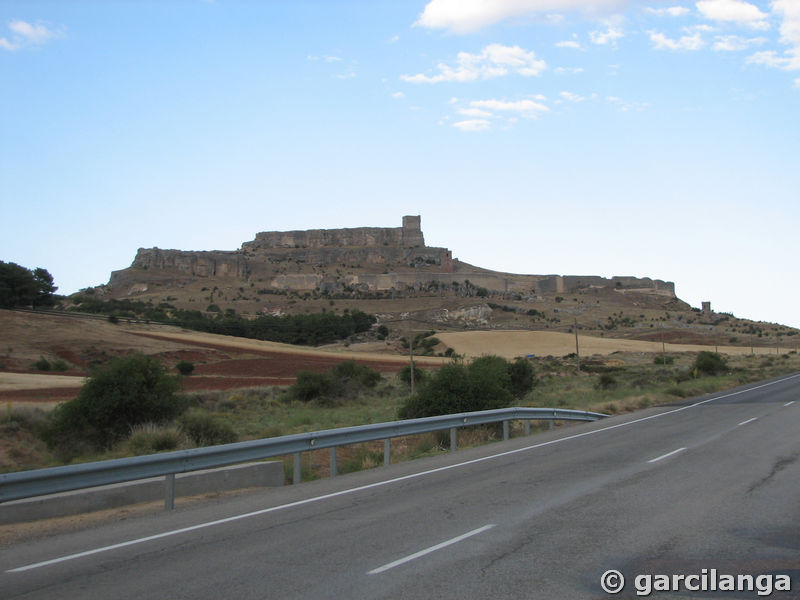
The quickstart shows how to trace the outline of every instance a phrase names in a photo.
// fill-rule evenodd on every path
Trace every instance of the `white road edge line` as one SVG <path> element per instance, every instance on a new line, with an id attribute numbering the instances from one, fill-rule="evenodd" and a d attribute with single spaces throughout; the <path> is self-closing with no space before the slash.
<path id="1" fill-rule="evenodd" d="M 717 400 L 745 393 L 800 377 L 800 373 L 779 380 L 694 403 L 665 412 L 602 428 L 576 434 L 492 455 L 373 483 L 276 506 L 212 521 L 115 544 L 7 570 L 6 573 L 21 572 L 150 541 L 261 515 L 354 493 L 461 467 L 560 443 L 662 417 L 696 407 Z"/>
<path id="2" fill-rule="evenodd" d="M 652 459 L 646 462 L 650 463 L 654 463 L 671 456 L 683 451 L 687 449 L 684 447 L 675 450 L 663 455 L 653 459 Z"/>
<path id="3" fill-rule="evenodd" d="M 795 401 L 791 401 L 787 403 L 783 406 L 786 407 L 787 407 L 795 403 Z"/>
<path id="4" fill-rule="evenodd" d="M 367 575 L 371 575 L 378 574 L 416 559 L 446 547 L 455 544 L 468 538 L 477 535 L 494 527 L 496 524 L 488 524 L 484 526 L 448 540 L 399 559 L 367 572 Z"/>
<path id="5" fill-rule="evenodd" d="M 742 422 L 737 425 L 738 426 L 742 426 L 750 423 L 757 420 L 758 418 L 759 417 L 756 417 L 749 419 Z"/>

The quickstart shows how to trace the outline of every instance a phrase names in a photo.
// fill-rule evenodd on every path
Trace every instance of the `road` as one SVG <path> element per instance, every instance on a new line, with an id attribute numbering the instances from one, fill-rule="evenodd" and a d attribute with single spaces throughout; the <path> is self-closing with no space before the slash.
<path id="1" fill-rule="evenodd" d="M 159 599 L 427 599 L 530 598 L 535 599 L 636 598 L 648 580 L 636 576 L 651 574 L 690 574 L 769 575 L 774 586 L 788 581 L 793 591 L 775 591 L 770 598 L 800 598 L 800 373 L 719 394 L 541 434 L 327 480 L 259 492 L 16 544 L 0 550 L 0 598 L 29 600 L 134 598 Z M 610 596 L 599 586 L 602 573 L 617 569 L 626 579 L 625 590 Z M 652 594 L 655 598 L 719 597 L 683 590 Z M 755 591 L 720 595 L 725 598 L 763 598 Z"/>

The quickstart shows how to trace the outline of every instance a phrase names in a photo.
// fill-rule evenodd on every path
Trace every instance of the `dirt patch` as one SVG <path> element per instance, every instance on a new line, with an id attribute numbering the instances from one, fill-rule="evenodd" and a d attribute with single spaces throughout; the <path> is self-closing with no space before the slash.
<path id="1" fill-rule="evenodd" d="M 80 388 L 83 384 L 86 378 L 79 376 L 55 375 L 3 372 L 0 372 L 0 391 L 28 390 L 46 388 Z"/>

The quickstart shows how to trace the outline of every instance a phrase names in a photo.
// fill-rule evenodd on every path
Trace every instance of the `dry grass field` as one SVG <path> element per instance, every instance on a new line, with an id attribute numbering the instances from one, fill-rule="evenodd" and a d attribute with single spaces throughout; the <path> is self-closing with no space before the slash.
<path id="1" fill-rule="evenodd" d="M 459 354 L 469 357 L 475 357 L 487 354 L 495 354 L 509 359 L 519 356 L 562 356 L 576 352 L 576 342 L 574 334 L 544 331 L 466 331 L 458 332 L 439 333 L 436 337 Z M 581 356 L 600 355 L 607 355 L 617 352 L 630 352 L 657 353 L 662 352 L 662 343 L 656 342 L 578 335 L 578 345 Z M 776 348 L 731 346 L 715 346 L 691 344 L 678 344 L 666 343 L 663 348 L 669 353 L 711 351 L 734 355 L 754 354 L 776 354 Z"/>

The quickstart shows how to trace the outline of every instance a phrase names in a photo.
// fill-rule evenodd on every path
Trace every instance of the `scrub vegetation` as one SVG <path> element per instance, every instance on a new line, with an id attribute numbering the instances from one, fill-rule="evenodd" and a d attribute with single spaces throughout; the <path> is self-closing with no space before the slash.
<path id="1" fill-rule="evenodd" d="M 385 375 L 354 362 L 344 362 L 323 373 L 305 373 L 290 387 L 262 387 L 203 392 L 178 392 L 180 379 L 151 358 L 135 355 L 116 361 L 93 376 L 73 402 L 64 403 L 50 413 L 30 406 L 0 406 L 0 471 L 6 472 L 83 461 L 105 459 L 393 420 L 404 417 L 488 408 L 489 404 L 568 408 L 615 414 L 671 403 L 800 370 L 800 359 L 795 351 L 784 355 L 724 357 L 711 353 L 671 354 L 656 362 L 649 354 L 629 353 L 582 359 L 579 371 L 574 357 L 547 357 L 510 361 L 489 355 L 470 362 L 455 361 L 437 370 L 415 368 L 421 375 L 415 395 L 411 395 L 409 374 Z M 392 462 L 445 451 L 450 446 L 447 431 L 392 440 Z M 382 464 L 382 441 L 338 449 L 340 471 L 347 472 Z M 459 429 L 459 448 L 503 438 L 496 425 Z M 328 450 L 304 453 L 304 477 L 322 477 L 328 475 Z M 512 423 L 512 436 L 522 433 L 523 423 Z M 135 399 L 125 393 L 131 385 L 140 391 Z M 533 430 L 547 429 L 549 422 L 533 423 Z M 291 476 L 290 456 L 286 458 L 287 477 Z"/>

